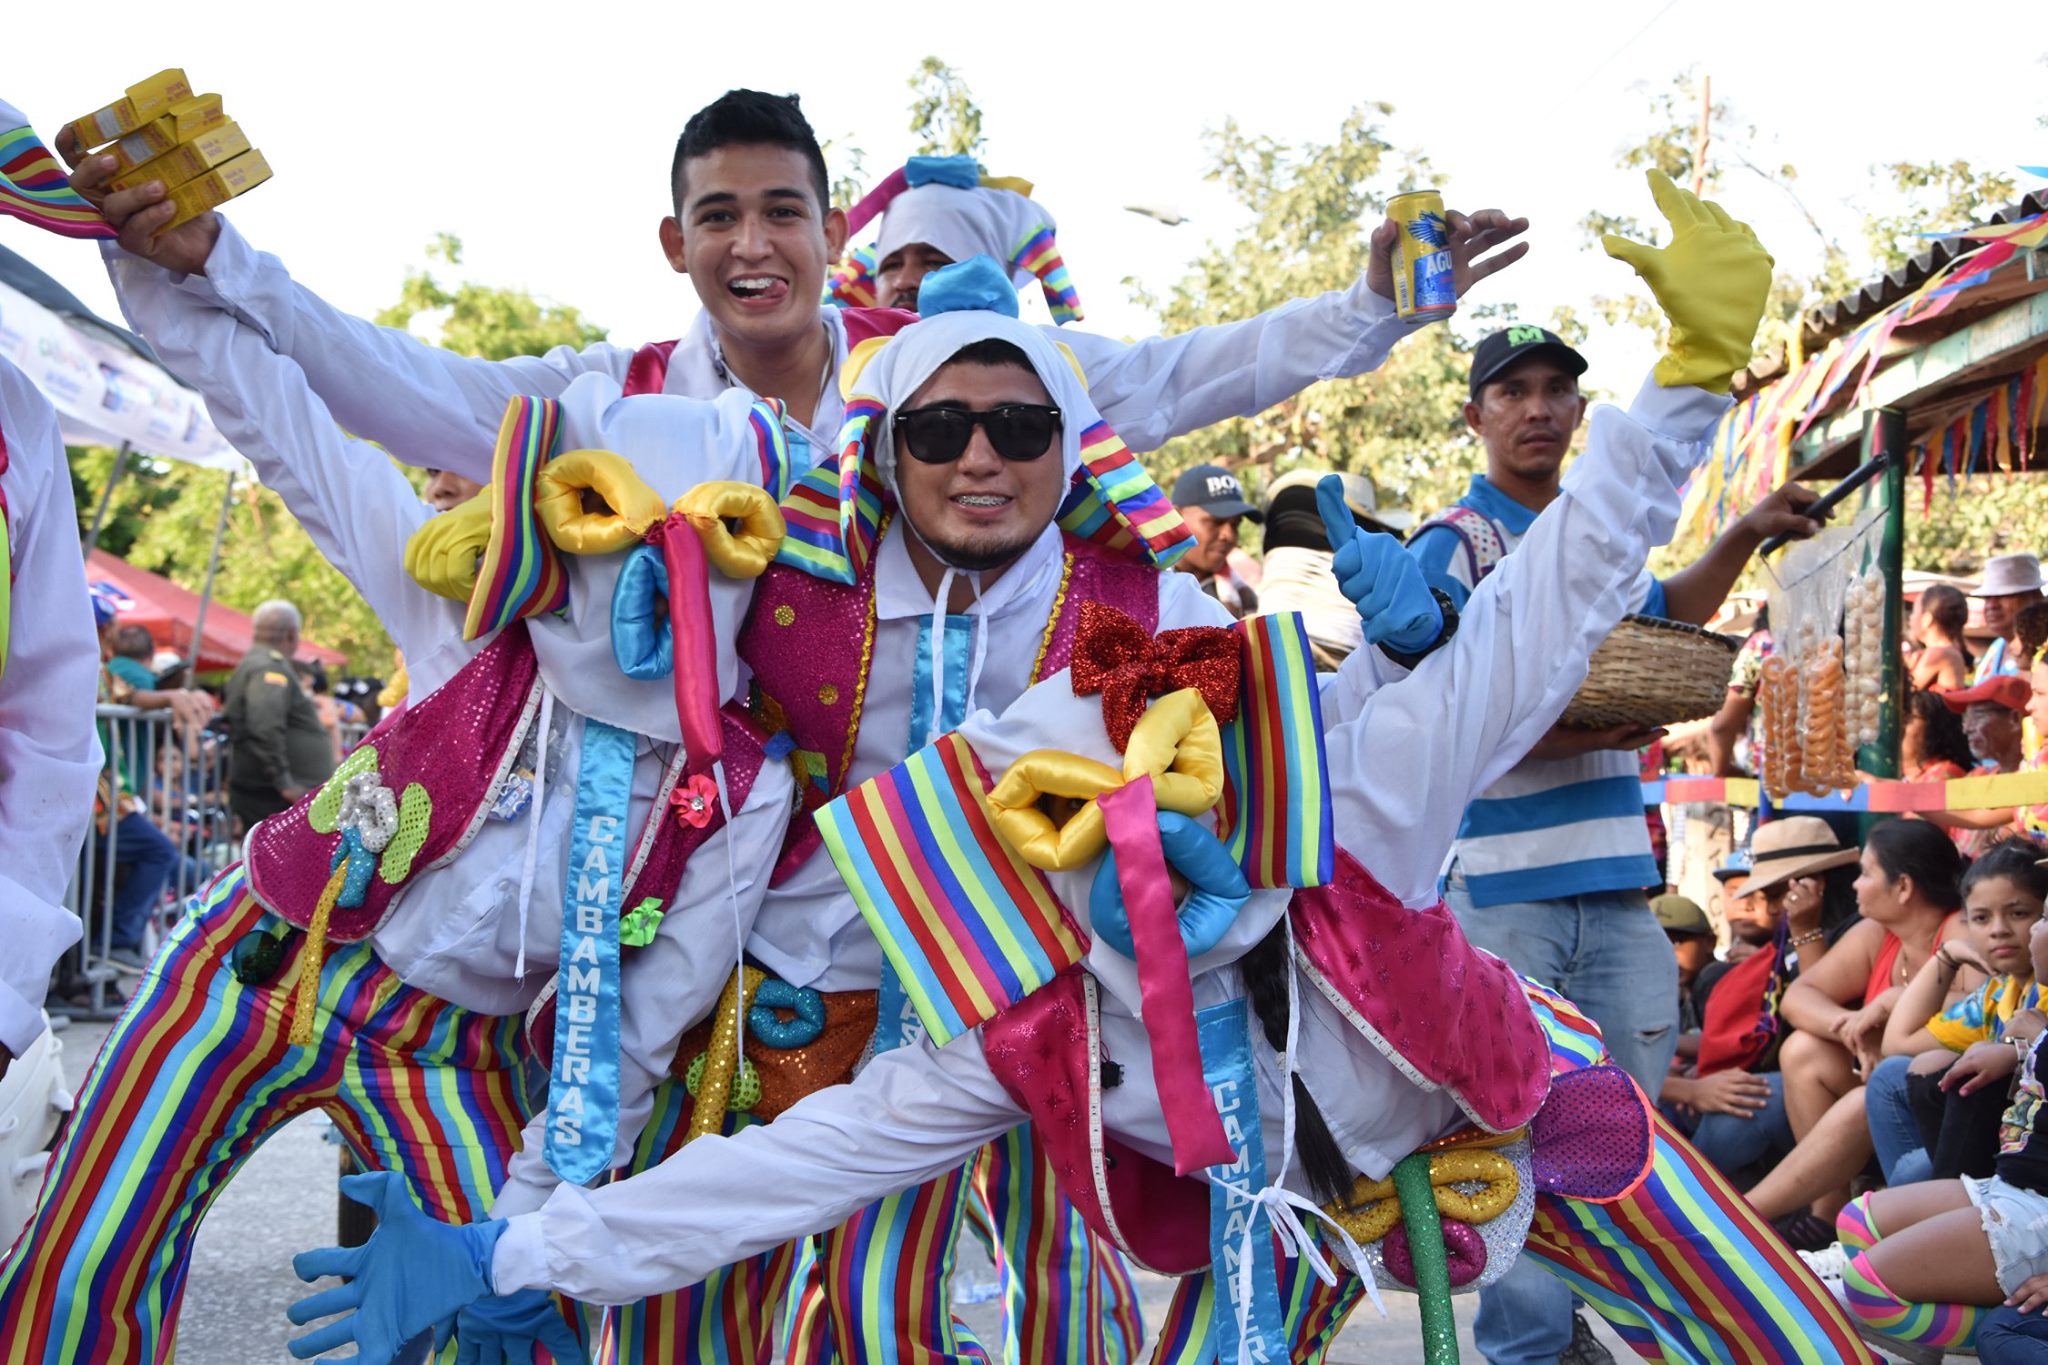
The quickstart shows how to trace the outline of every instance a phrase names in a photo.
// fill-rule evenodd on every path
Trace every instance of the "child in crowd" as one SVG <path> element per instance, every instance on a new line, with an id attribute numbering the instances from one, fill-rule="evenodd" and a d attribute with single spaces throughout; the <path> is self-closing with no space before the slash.
<path id="1" fill-rule="evenodd" d="M 1851 1311 L 1877 1343 L 1911 1361 L 1937 1361 L 1943 1351 L 1968 1348 L 1984 1312 L 2005 1302 L 2021 1303 L 2028 1280 L 2048 1271 L 2048 1123 L 2044 1123 L 2041 1032 L 2016 1043 L 1987 1042 L 1976 1044 L 1951 1066 L 1947 1080 L 1952 1087 L 2003 1089 L 2006 1078 L 2019 1071 L 2019 1085 L 2001 1123 L 1993 1174 L 1899 1186 L 1863 1195 L 1846 1206 L 1838 1222 L 1843 1247 L 1852 1254 L 1844 1275 L 1844 1295 Z M 2037 908 L 2028 939 L 2034 975 L 2048 969 L 2048 934 L 2038 913 L 2039 888 L 2017 874 L 2015 859 L 2008 870 L 1985 874 L 1974 882 L 1972 903 L 1991 900 L 1998 882 L 2031 897 Z"/>

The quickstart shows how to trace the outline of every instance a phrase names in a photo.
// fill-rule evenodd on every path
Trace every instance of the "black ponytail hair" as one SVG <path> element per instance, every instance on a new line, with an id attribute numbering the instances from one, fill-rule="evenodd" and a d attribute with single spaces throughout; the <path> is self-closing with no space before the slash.
<path id="1" fill-rule="evenodd" d="M 1964 896 L 1979 882 L 2000 878 L 2011 880 L 2025 895 L 2048 903 L 2048 867 L 2041 866 L 2042 850 L 2025 839 L 1997 844 L 1972 862 L 1962 880 L 1961 889 Z"/>
<path id="2" fill-rule="evenodd" d="M 1288 953 L 1285 919 L 1275 924 L 1265 937 L 1241 958 L 1238 964 L 1253 1015 L 1257 1018 L 1269 1046 L 1285 1056 L 1290 1017 L 1288 979 L 1294 968 Z M 1297 1074 L 1289 1077 L 1296 1113 L 1296 1153 L 1314 1199 L 1323 1204 L 1347 1200 L 1356 1177 L 1344 1156 L 1307 1087 Z"/>

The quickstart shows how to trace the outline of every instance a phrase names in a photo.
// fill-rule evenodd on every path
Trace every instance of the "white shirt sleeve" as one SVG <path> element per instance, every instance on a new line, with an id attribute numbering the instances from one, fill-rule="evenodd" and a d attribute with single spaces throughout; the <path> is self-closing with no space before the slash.
<path id="1" fill-rule="evenodd" d="M 1437 875 L 1468 803 L 1514 765 L 1556 720 L 1584 680 L 1590 655 L 1627 610 L 1649 549 L 1667 540 L 1676 523 L 1682 484 L 1707 449 L 1706 441 L 1729 401 L 1696 388 L 1664 389 L 1647 382 L 1628 413 L 1606 406 L 1593 415 L 1587 449 L 1564 479 L 1560 495 L 1467 601 L 1455 639 L 1423 660 L 1411 674 L 1370 694 L 1352 717 L 1328 727 L 1325 739 L 1337 841 L 1358 854 L 1387 889 L 1411 907 L 1435 903 Z"/>
<path id="2" fill-rule="evenodd" d="M 267 337 L 273 349 L 297 362 L 310 386 L 346 430 L 380 444 L 404 464 L 446 468 L 478 482 L 487 482 L 495 436 L 508 399 L 518 395 L 557 396 L 577 375 L 598 370 L 623 381 L 633 352 L 604 342 L 579 350 L 563 345 L 540 357 L 512 357 L 500 362 L 465 356 L 425 343 L 400 329 L 381 327 L 341 312 L 293 279 L 276 256 L 255 251 L 226 219 L 203 276 L 169 276 L 175 287 L 229 312 Z M 109 264 L 124 258 L 112 247 L 106 249 Z"/>
<path id="3" fill-rule="evenodd" d="M 1394 345 L 1421 324 L 1399 319 L 1392 302 L 1370 291 L 1362 277 L 1348 289 L 1292 301 L 1248 319 L 1132 343 L 1068 328 L 1045 329 L 1077 357 L 1096 408 L 1134 452 L 1155 451 L 1171 438 L 1232 417 L 1252 415 L 1290 397 L 1317 381 L 1366 374 L 1384 362 Z"/>
<path id="4" fill-rule="evenodd" d="M 75 870 L 103 758 L 93 725 L 99 655 L 86 588 L 70 479 L 55 411 L 19 370 L 0 359 L 0 423 L 6 442 L 7 561 L 0 572 L 12 572 L 12 590 L 4 674 L 0 674 L 0 939 L 0 1045 L 18 1056 L 42 1033 L 41 1009 L 55 962 L 81 937 L 81 923 L 63 904 L 64 890 Z"/>
<path id="5" fill-rule="evenodd" d="M 978 1030 L 941 1049 L 926 1041 L 880 1054 L 854 1082 L 818 1091 L 774 1120 L 726 1138 L 699 1138 L 650 1171 L 595 1189 L 559 1186 L 539 1211 L 514 1217 L 495 1247 L 492 1276 L 498 1294 L 531 1287 L 552 1289 L 587 1303 L 626 1303 L 698 1282 L 713 1271 L 802 1235 L 828 1229 L 881 1196 L 921 1184 L 959 1165 L 979 1147 L 1025 1118 L 985 1064 Z"/>
<path id="6" fill-rule="evenodd" d="M 310 387 L 298 364 L 273 349 L 267 337 L 222 308 L 174 285 L 170 273 L 125 254 L 109 263 L 128 318 L 156 349 L 166 366 L 201 390 L 217 428 L 255 466 L 262 483 L 278 492 L 326 558 L 355 585 L 408 657 L 423 658 L 459 634 L 464 605 L 430 594 L 407 577 L 402 564 L 406 542 L 433 514 L 383 450 L 345 434 Z"/>
<path id="7" fill-rule="evenodd" d="M 669 1075 L 682 1034 L 714 1011 L 740 953 L 738 935 L 750 933 L 765 892 L 793 795 L 793 780 L 785 763 L 766 761 L 731 826 L 715 834 L 694 852 L 652 943 L 627 954 L 621 971 L 620 1078 L 618 1130 L 613 1165 L 625 1168 L 652 1112 L 654 1088 Z M 521 1149 L 508 1164 L 506 1181 L 491 1209 L 501 1219 L 539 1209 L 560 1182 L 544 1158 L 546 1110 L 527 1124 Z"/>

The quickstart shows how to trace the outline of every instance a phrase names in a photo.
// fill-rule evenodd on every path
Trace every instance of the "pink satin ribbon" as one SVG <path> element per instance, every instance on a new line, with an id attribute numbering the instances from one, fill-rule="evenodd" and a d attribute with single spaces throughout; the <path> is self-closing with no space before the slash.
<path id="1" fill-rule="evenodd" d="M 1203 1077 L 1189 968 L 1158 830 L 1156 803 L 1151 776 L 1143 775 L 1097 798 L 1116 860 L 1119 887 L 1123 895 L 1135 950 L 1143 1020 L 1150 1039 L 1155 1084 L 1174 1156 L 1176 1175 L 1190 1176 L 1212 1165 L 1228 1165 L 1237 1159 Z"/>
<path id="2" fill-rule="evenodd" d="M 706 771 L 722 757 L 723 731 L 719 718 L 718 656 L 708 588 L 708 564 L 701 539 L 685 517 L 675 512 L 661 526 L 659 536 L 668 582 L 668 601 L 673 659 L 672 680 L 680 728 L 692 771 Z"/>

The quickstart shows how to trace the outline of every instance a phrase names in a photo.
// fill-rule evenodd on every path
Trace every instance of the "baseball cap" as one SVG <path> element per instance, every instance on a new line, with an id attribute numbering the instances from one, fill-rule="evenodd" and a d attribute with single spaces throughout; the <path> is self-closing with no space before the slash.
<path id="1" fill-rule="evenodd" d="M 1340 472 L 1335 475 L 1341 482 L 1344 500 L 1354 519 L 1365 529 L 1402 536 L 1416 524 L 1416 517 L 1404 509 L 1380 507 L 1376 485 L 1369 475 L 1359 472 Z M 1296 470 L 1282 476 L 1268 487 L 1264 512 L 1269 518 L 1286 509 L 1301 506 L 1313 511 L 1315 507 L 1316 487 L 1331 474 L 1323 471 Z"/>
<path id="2" fill-rule="evenodd" d="M 1548 329 L 1531 325 L 1516 325 L 1491 333 L 1479 342 L 1473 353 L 1469 381 L 1470 395 L 1476 398 L 1483 386 L 1513 366 L 1532 356 L 1541 356 L 1553 360 L 1573 376 L 1583 375 L 1589 365 L 1583 356 Z"/>
<path id="3" fill-rule="evenodd" d="M 1171 498 L 1176 508 L 1197 507 L 1218 518 L 1245 517 L 1255 523 L 1262 523 L 1265 515 L 1245 499 L 1243 487 L 1235 475 L 1217 464 L 1204 464 L 1192 467 L 1181 474 L 1174 483 Z"/>
<path id="4" fill-rule="evenodd" d="M 1972 704 L 1981 702 L 1992 703 L 2017 711 L 2027 710 L 2031 697 L 2031 684 L 2028 677 L 2014 674 L 1994 676 L 1971 687 L 1941 694 L 1943 700 L 1951 710 L 1961 714 Z"/>
<path id="5" fill-rule="evenodd" d="M 1714 931 L 1703 909 L 1693 900 L 1682 895 L 1668 894 L 1655 897 L 1649 903 L 1659 923 L 1667 932 L 1697 935 L 1712 935 Z"/>

